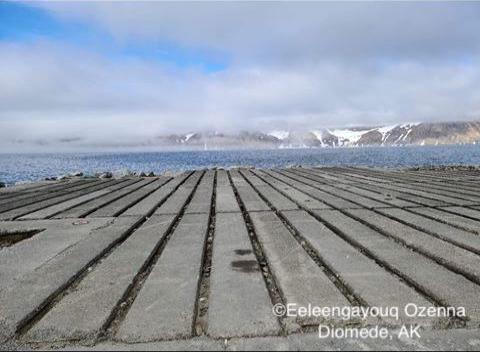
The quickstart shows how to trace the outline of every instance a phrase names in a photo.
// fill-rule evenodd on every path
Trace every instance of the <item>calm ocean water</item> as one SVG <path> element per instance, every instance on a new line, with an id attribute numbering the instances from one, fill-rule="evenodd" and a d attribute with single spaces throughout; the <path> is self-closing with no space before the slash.
<path id="1" fill-rule="evenodd" d="M 63 175 L 72 172 L 81 171 L 87 174 L 93 174 L 97 172 L 127 169 L 134 171 L 153 171 L 158 174 L 167 171 L 178 171 L 216 167 L 253 166 L 260 168 L 285 167 L 296 165 L 325 166 L 337 166 L 402 167 L 440 165 L 480 165 L 480 145 L 460 146 L 394 147 L 343 148 L 329 149 L 258 150 L 228 151 L 194 151 L 168 152 L 94 153 L 28 154 L 0 154 L 0 181 L 11 184 L 21 181 L 31 181 L 43 179 L 47 177 Z"/>

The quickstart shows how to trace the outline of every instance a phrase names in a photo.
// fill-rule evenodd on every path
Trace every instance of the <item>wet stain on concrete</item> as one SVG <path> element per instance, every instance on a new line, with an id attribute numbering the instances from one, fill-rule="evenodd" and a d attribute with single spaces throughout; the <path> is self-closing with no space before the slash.
<path id="1" fill-rule="evenodd" d="M 235 254 L 242 256 L 248 255 L 253 253 L 253 251 L 248 249 L 237 249 L 236 251 L 235 249 Z"/>
<path id="2" fill-rule="evenodd" d="M 258 263 L 254 260 L 240 260 L 238 261 L 233 261 L 231 264 L 232 268 L 235 270 L 247 273 L 250 273 L 259 271 Z"/>

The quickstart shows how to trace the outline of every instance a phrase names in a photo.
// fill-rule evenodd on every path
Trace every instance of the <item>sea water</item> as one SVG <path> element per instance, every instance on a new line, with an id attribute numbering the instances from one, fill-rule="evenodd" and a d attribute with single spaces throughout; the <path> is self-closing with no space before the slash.
<path id="1" fill-rule="evenodd" d="M 341 148 L 303 149 L 247 150 L 203 151 L 116 152 L 65 153 L 33 154 L 0 154 L 0 181 L 10 185 L 18 182 L 39 180 L 49 177 L 80 171 L 87 175 L 105 171 L 129 170 L 137 172 L 153 172 L 160 174 L 167 171 L 178 172 L 182 171 L 218 167 L 228 168 L 238 166 L 248 166 L 261 168 L 287 167 L 296 165 L 311 166 L 353 166 L 376 167 L 403 167 L 449 165 L 480 165 L 480 145 L 460 145 L 458 146 L 428 146 Z"/>

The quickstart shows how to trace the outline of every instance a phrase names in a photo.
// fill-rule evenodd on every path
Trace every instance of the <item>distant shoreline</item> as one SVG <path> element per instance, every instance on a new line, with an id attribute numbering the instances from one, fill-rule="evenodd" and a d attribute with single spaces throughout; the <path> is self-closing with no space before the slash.
<path id="1" fill-rule="evenodd" d="M 59 152 L 57 148 L 42 150 L 37 149 L 27 150 L 18 150 L 12 151 L 4 149 L 0 150 L 0 155 L 41 155 L 70 154 L 137 154 L 160 153 L 167 153 L 212 152 L 247 152 L 270 151 L 298 151 L 307 150 L 311 151 L 334 150 L 376 149 L 403 148 L 431 148 L 454 147 L 467 147 L 480 145 L 480 143 L 454 143 L 450 144 L 428 144 L 422 145 L 416 144 L 394 145 L 362 145 L 354 146 L 350 145 L 338 146 L 312 147 L 262 147 L 258 148 L 252 147 L 212 147 L 206 150 L 200 147 L 190 147 L 192 146 L 165 148 L 152 147 L 146 148 L 142 147 L 122 148 L 102 148 L 96 149 L 92 148 L 66 149 Z"/>
<path id="2" fill-rule="evenodd" d="M 288 167 L 301 165 L 306 166 L 347 166 L 397 168 L 428 167 L 444 165 L 449 166 L 459 165 L 463 166 L 480 165 L 480 145 L 465 145 L 464 146 L 404 147 L 405 148 L 391 147 L 303 149 L 213 151 L 143 152 L 109 152 L 67 153 L 0 154 L 0 181 L 10 186 L 20 182 L 29 182 L 81 172 L 85 175 L 93 175 L 104 172 L 124 172 L 128 170 L 137 174 L 153 172 L 157 175 L 209 168 L 229 168 L 243 166 L 248 167 L 265 168 Z"/>

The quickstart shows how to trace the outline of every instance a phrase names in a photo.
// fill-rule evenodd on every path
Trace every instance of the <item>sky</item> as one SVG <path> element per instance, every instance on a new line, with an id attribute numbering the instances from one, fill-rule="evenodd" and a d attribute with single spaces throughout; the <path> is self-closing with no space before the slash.
<path id="1" fill-rule="evenodd" d="M 138 141 L 169 133 L 187 133 L 191 131 L 296 130 L 355 126 L 390 125 L 394 123 L 471 120 L 480 118 L 480 2 L 246 2 L 64 1 L 0 1 L 0 145 L 29 141 L 44 142 L 81 140 L 93 143 L 105 141 Z"/>

